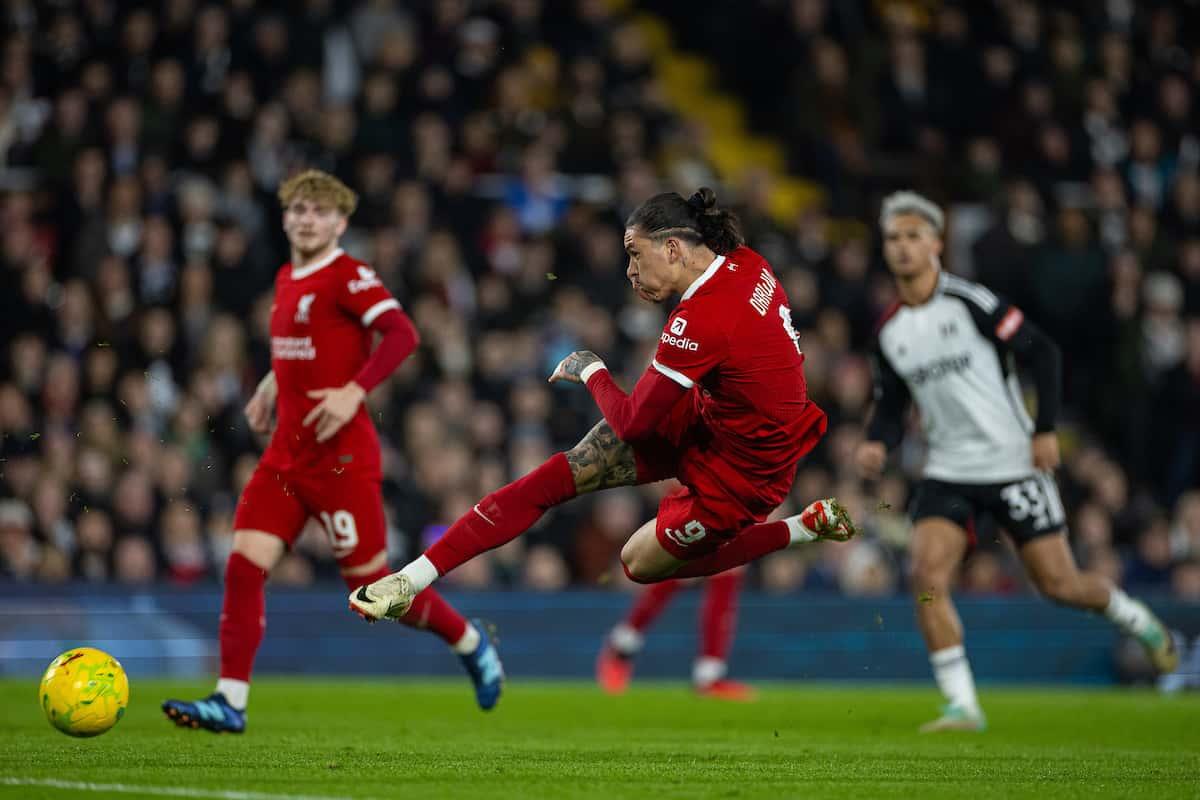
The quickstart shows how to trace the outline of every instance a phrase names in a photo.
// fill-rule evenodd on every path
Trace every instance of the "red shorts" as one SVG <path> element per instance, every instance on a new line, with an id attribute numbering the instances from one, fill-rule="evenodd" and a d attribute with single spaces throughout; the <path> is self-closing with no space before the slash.
<path id="1" fill-rule="evenodd" d="M 361 566 L 386 550 L 386 523 L 383 510 L 381 481 L 355 474 L 326 472 L 307 474 L 284 473 L 259 465 L 242 492 L 235 514 L 234 529 L 262 531 L 279 537 L 290 547 L 300 535 L 310 517 L 319 521 L 329 537 L 333 552 L 342 568 Z"/>
<path id="2" fill-rule="evenodd" d="M 657 428 L 657 435 L 633 445 L 640 484 L 675 477 L 684 485 L 662 498 L 656 518 L 656 535 L 662 547 L 679 560 L 689 560 L 708 555 L 750 525 L 763 522 L 779 503 L 764 498 L 782 498 L 791 490 L 796 468 L 785 470 L 772 483 L 751 485 L 739 471 L 710 447 L 712 436 L 689 393 Z M 819 407 L 810 402 L 810 421 L 800 437 L 797 459 L 812 451 L 826 431 L 826 417 Z"/>

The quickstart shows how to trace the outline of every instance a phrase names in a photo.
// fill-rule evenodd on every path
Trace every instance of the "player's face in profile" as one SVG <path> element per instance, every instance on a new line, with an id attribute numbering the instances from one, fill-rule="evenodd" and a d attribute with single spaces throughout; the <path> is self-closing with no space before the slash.
<path id="1" fill-rule="evenodd" d="M 283 226 L 290 244 L 295 251 L 304 256 L 320 253 L 327 249 L 344 233 L 346 226 L 346 218 L 333 205 L 308 198 L 296 198 L 285 208 Z"/>
<path id="2" fill-rule="evenodd" d="M 942 243 L 932 225 L 923 217 L 913 214 L 898 214 L 889 218 L 884 227 L 884 256 L 892 273 L 898 277 L 908 277 L 918 274 L 932 266 L 942 250 Z"/>
<path id="3" fill-rule="evenodd" d="M 643 299 L 657 303 L 664 302 L 672 293 L 673 280 L 679 269 L 678 244 L 670 238 L 660 244 L 641 234 L 639 229 L 629 228 L 624 233 L 624 246 L 629 257 L 626 274 L 637 294 Z"/>

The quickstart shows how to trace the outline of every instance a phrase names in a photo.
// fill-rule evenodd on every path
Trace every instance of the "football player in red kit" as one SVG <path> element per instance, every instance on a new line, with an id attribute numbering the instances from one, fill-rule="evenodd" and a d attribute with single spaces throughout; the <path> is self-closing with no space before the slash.
<path id="1" fill-rule="evenodd" d="M 728 677 L 728 657 L 732 648 L 738 612 L 738 598 L 745 569 L 732 569 L 703 579 L 702 598 L 698 614 L 700 626 L 699 651 L 693 663 L 692 682 L 695 692 L 702 697 L 738 702 L 750 702 L 756 699 L 756 692 L 752 687 Z M 613 695 L 623 694 L 627 690 L 633 675 L 635 661 L 642 650 L 647 630 L 688 581 L 666 580 L 648 585 L 636 598 L 625 618 L 609 631 L 595 665 L 596 680 L 604 692 Z"/>
<path id="2" fill-rule="evenodd" d="M 414 598 L 440 576 L 483 551 L 502 545 L 529 528 L 546 510 L 577 495 L 606 488 L 677 478 L 682 486 L 662 499 L 657 516 L 630 536 L 620 555 L 628 576 L 639 582 L 709 575 L 733 568 L 793 544 L 821 539 L 845 540 L 854 534 L 854 526 L 835 500 L 817 500 L 797 516 L 770 523 L 763 522 L 790 492 L 799 460 L 815 446 L 826 430 L 826 415 L 807 397 L 802 355 L 785 293 L 764 258 L 744 245 L 735 215 L 716 206 L 714 193 L 705 187 L 686 200 L 676 193 L 659 194 L 644 203 L 627 219 L 624 243 L 629 256 L 627 275 L 639 297 L 659 304 L 678 294 L 682 298 L 668 318 L 654 359 L 629 396 L 619 388 L 596 353 L 574 352 L 561 361 L 549 380 L 585 384 L 605 418 L 570 451 L 557 454 L 527 475 L 482 499 L 421 556 L 398 572 L 350 593 L 351 609 L 370 620 L 403 615 Z"/>
<path id="3" fill-rule="evenodd" d="M 225 573 L 225 590 L 219 630 L 221 662 L 216 692 L 199 702 L 165 701 L 163 710 L 177 725 L 221 732 L 243 732 L 252 664 L 265 630 L 265 583 L 269 573 L 313 517 L 325 528 L 345 582 L 352 590 L 388 575 L 380 445 L 363 399 L 414 350 L 419 340 L 414 326 L 376 274 L 337 245 L 357 202 L 355 194 L 334 176 L 312 169 L 292 177 L 278 190 L 292 259 L 277 272 L 270 325 L 272 370 L 260 384 L 245 409 L 250 425 L 257 433 L 269 430 L 273 409 L 278 421 L 269 444 L 240 499 L 234 519 L 234 544 Z M 419 594 L 399 621 L 437 634 L 459 654 L 475 685 L 478 704 L 487 710 L 496 704 L 504 679 L 498 656 L 485 631 L 469 623 L 431 589 Z M 372 353 L 375 335 L 382 337 Z"/>

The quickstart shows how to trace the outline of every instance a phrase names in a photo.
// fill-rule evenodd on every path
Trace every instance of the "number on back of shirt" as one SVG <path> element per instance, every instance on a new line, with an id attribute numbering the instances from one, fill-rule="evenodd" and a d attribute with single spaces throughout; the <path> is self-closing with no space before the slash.
<path id="1" fill-rule="evenodd" d="M 353 515 L 345 510 L 337 510 L 331 514 L 327 512 L 320 512 L 320 520 L 329 537 L 330 543 L 335 556 L 340 557 L 347 555 L 354 551 L 358 544 L 358 535 L 355 521 Z"/>
<path id="2" fill-rule="evenodd" d="M 791 340 L 796 349 L 798 354 L 801 353 L 798 335 L 794 328 L 790 308 L 782 305 L 778 308 L 782 323 L 785 332 Z"/>

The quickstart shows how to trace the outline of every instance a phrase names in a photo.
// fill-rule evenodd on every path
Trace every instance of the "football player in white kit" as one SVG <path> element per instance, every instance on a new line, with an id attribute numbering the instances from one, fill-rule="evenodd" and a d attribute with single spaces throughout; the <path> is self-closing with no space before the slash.
<path id="1" fill-rule="evenodd" d="M 973 542 L 973 521 L 977 514 L 990 514 L 1012 539 L 1029 576 L 1041 594 L 1058 604 L 1102 613 L 1118 627 L 1141 642 L 1158 672 L 1172 672 L 1179 660 L 1170 634 L 1148 608 L 1099 575 L 1079 570 L 1067 543 L 1065 514 L 1052 471 L 1061 463 L 1055 423 L 1060 401 L 1060 353 L 1055 343 L 1011 305 L 982 286 L 943 272 L 940 263 L 944 217 L 940 208 L 922 196 L 906 190 L 886 197 L 880 217 L 886 262 L 895 279 L 900 301 L 883 317 L 875 348 L 875 405 L 866 436 L 855 457 L 864 477 L 878 477 L 889 450 L 901 442 L 908 403 L 915 402 L 928 446 L 927 463 L 912 502 L 911 588 L 917 600 L 916 612 L 938 686 L 947 700 L 940 717 L 923 726 L 921 731 L 982 730 L 986 725 L 963 644 L 963 628 L 949 593 L 956 573 Z M 1014 358 L 1030 368 L 1037 394 L 1037 419 L 1032 420 L 1025 409 L 1012 362 Z"/>

